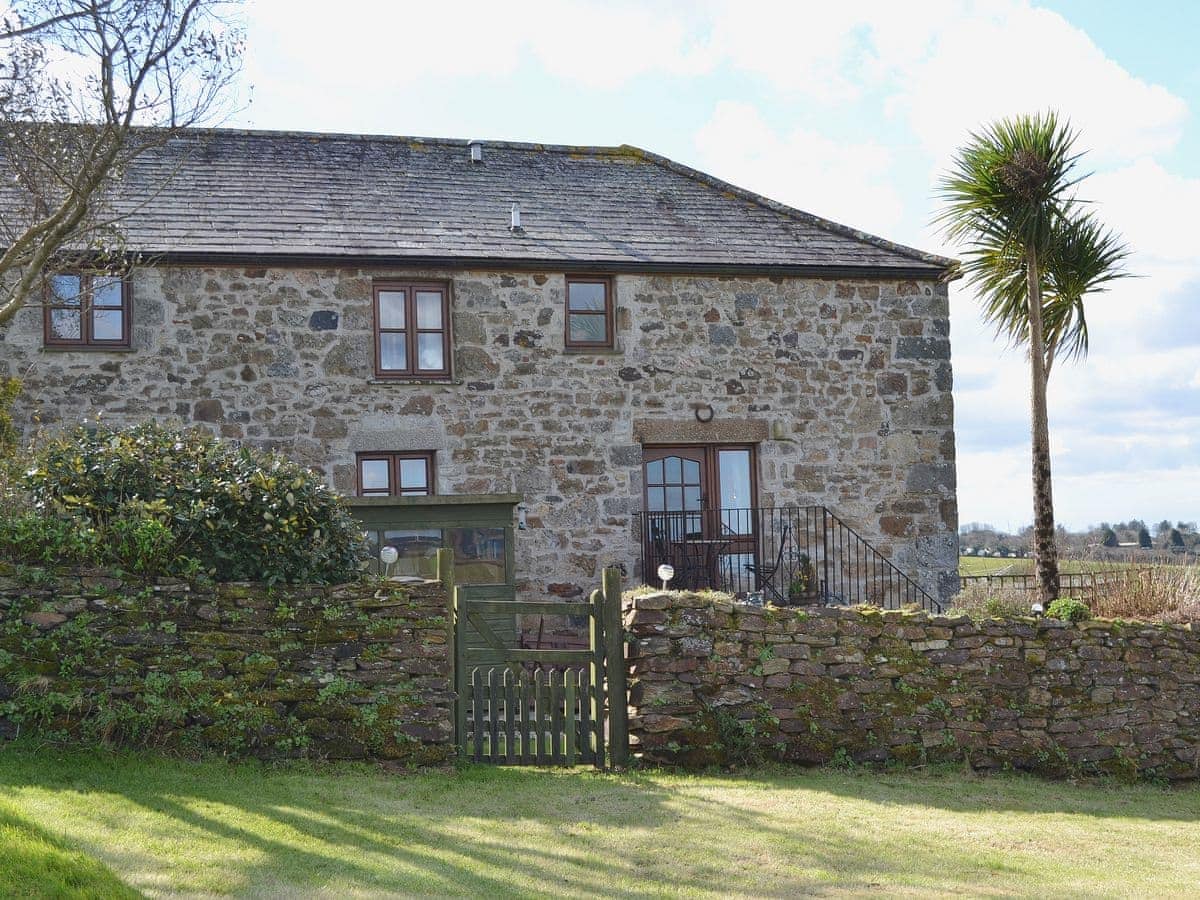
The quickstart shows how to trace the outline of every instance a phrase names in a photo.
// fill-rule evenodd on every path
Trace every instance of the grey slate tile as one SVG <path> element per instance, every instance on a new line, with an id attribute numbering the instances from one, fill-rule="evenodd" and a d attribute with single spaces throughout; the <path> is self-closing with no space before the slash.
<path id="1" fill-rule="evenodd" d="M 744 266 L 860 268 L 938 273 L 952 262 L 789 208 L 635 147 L 564 147 L 483 141 L 483 163 L 471 163 L 466 141 L 434 139 L 196 129 L 143 156 L 131 168 L 115 202 L 118 207 L 138 206 L 124 223 L 130 247 L 151 254 L 309 256 L 403 259 L 477 259 L 666 268 L 674 265 L 737 269 Z M 521 202 L 523 234 L 508 229 L 511 202 Z M 176 176 L 155 195 L 170 171 Z"/>

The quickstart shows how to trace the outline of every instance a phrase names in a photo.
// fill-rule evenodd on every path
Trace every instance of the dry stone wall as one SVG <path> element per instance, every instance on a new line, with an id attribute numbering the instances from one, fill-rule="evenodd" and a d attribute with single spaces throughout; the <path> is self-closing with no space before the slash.
<path id="1" fill-rule="evenodd" d="M 1194 779 L 1200 770 L 1200 636 L 1192 627 L 1093 621 L 1071 624 L 1045 619 L 972 620 L 865 608 L 763 609 L 735 603 L 718 595 L 656 592 L 625 597 L 625 626 L 630 635 L 630 728 L 636 750 L 648 762 L 694 766 L 734 763 L 762 757 L 817 764 L 840 758 L 880 764 L 963 761 L 984 770 L 1008 766 L 1061 775 L 1079 771 Z"/>
<path id="2" fill-rule="evenodd" d="M 448 596 L 441 583 L 366 582 L 332 587 L 268 587 L 246 584 L 200 585 L 177 581 L 132 582 L 101 574 L 58 574 L 0 569 L 0 739 L 28 735 L 52 741 L 144 747 L 238 756 L 388 759 L 411 765 L 439 764 L 454 756 Z"/>
<path id="3" fill-rule="evenodd" d="M 631 514 L 642 507 L 642 443 L 754 441 L 758 446 L 760 505 L 826 504 L 938 597 L 957 590 L 957 516 L 947 288 L 936 281 L 616 275 L 616 351 L 603 353 L 563 350 L 565 276 L 559 271 L 512 273 L 439 269 L 162 267 L 142 269 L 133 275 L 133 349 L 128 352 L 43 351 L 40 309 L 26 308 L 0 334 L 0 373 L 23 375 L 27 386 L 17 417 L 53 425 L 101 417 L 115 425 L 151 417 L 201 423 L 226 437 L 276 448 L 327 473 L 335 488 L 352 492 L 356 451 L 435 450 L 440 493 L 518 492 L 526 499 L 529 525 L 517 545 L 518 588 L 535 595 L 581 596 L 609 563 L 619 565 L 634 579 L 639 555 Z M 445 384 L 380 382 L 373 378 L 371 289 L 374 279 L 439 279 L 452 284 L 453 380 Z M 694 410 L 711 404 L 714 419 L 701 425 Z"/>

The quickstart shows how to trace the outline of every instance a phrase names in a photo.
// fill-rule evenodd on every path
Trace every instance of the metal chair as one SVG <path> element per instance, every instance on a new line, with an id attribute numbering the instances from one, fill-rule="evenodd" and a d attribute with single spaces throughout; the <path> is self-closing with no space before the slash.
<path id="1" fill-rule="evenodd" d="M 756 562 L 744 564 L 744 570 L 755 576 L 756 589 L 761 590 L 765 588 L 783 605 L 786 596 L 774 585 L 774 580 L 782 565 L 783 556 L 791 534 L 791 522 L 784 524 L 780 534 L 777 554 L 773 562 L 760 563 Z"/>
<path id="2" fill-rule="evenodd" d="M 706 583 L 705 573 L 708 561 L 708 547 L 695 541 L 683 540 L 675 544 L 676 553 L 675 558 L 679 586 L 691 590 L 698 590 L 705 587 L 710 587 Z"/>

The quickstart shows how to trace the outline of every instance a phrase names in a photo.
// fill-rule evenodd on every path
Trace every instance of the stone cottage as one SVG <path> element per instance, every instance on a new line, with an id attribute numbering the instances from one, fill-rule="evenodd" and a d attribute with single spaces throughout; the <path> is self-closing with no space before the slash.
<path id="1" fill-rule="evenodd" d="M 779 204 L 640 149 L 216 130 L 189 132 L 127 174 L 122 201 L 139 204 L 124 225 L 129 245 L 148 261 L 123 279 L 97 271 L 56 276 L 44 307 L 28 306 L 0 334 L 0 371 L 25 378 L 21 417 L 52 425 L 100 417 L 111 425 L 153 418 L 203 424 L 229 439 L 277 448 L 325 473 L 337 490 L 362 496 L 519 494 L 527 527 L 516 534 L 515 581 L 524 594 L 575 596 L 595 585 L 601 566 L 619 563 L 637 580 L 649 545 L 668 554 L 682 532 L 708 555 L 701 568 L 711 574 L 768 579 L 775 567 L 797 561 L 799 519 L 770 511 L 822 506 L 932 596 L 945 598 L 956 588 L 957 522 L 946 261 Z M 642 511 L 688 514 L 661 530 Z"/>

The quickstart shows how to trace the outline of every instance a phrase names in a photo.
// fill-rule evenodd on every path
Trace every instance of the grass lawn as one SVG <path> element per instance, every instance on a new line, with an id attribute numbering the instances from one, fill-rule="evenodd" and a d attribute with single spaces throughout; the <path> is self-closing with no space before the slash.
<path id="1" fill-rule="evenodd" d="M 30 896 L 123 897 L 130 888 L 152 896 L 214 896 L 540 895 L 594 897 L 838 894 L 1017 896 L 1195 896 L 1200 890 L 1200 788 L 1055 784 L 1027 777 L 775 771 L 733 775 L 688 776 L 655 772 L 608 776 L 582 770 L 563 771 L 472 767 L 457 772 L 399 776 L 353 765 L 276 768 L 8 748 L 0 753 L 0 892 L 23 889 Z"/>

